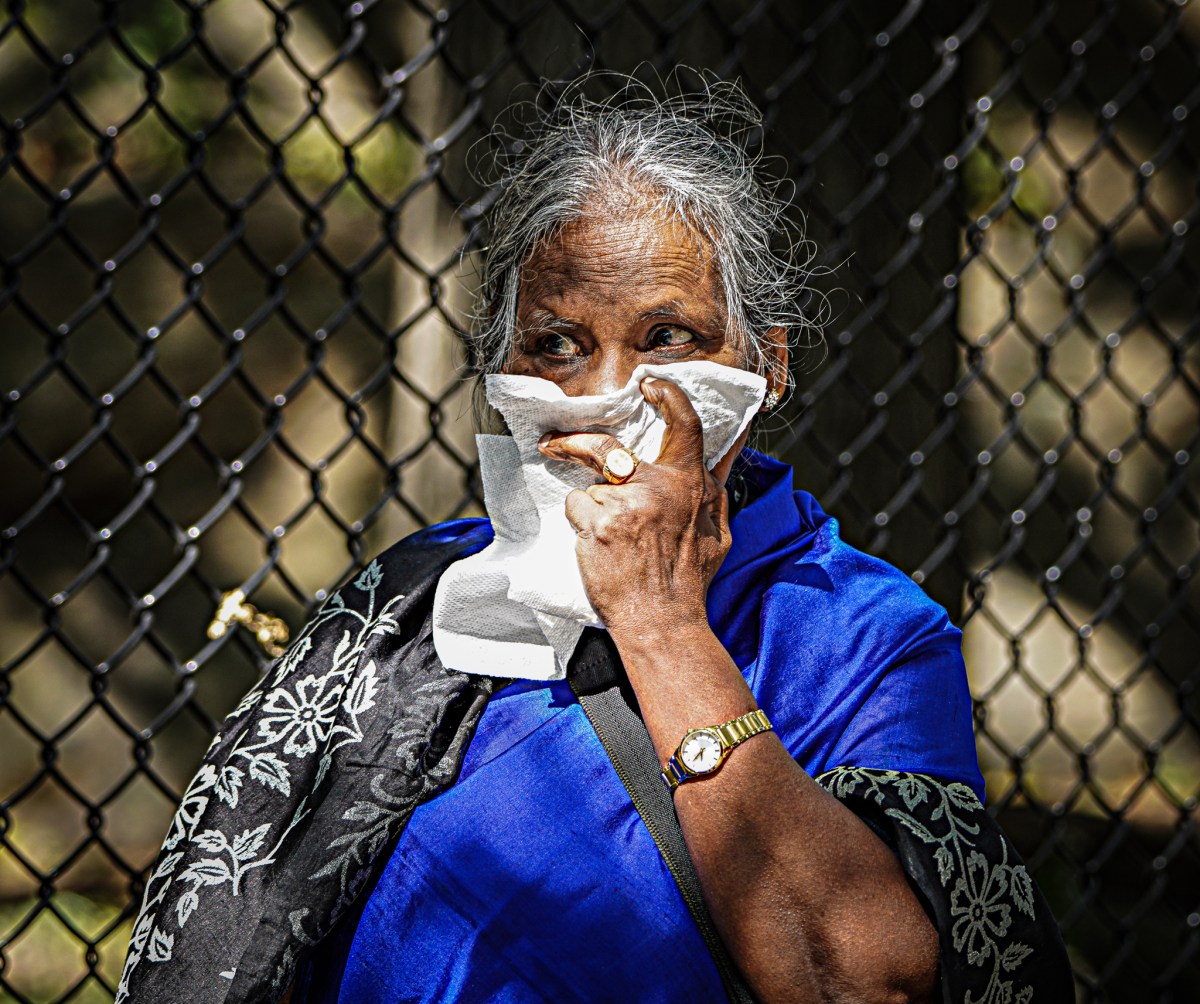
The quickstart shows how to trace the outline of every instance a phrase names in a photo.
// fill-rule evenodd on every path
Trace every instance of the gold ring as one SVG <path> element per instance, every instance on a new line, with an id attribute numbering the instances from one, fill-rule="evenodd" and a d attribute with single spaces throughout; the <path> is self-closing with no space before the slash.
<path id="1" fill-rule="evenodd" d="M 636 470 L 640 462 L 633 452 L 623 447 L 618 446 L 612 449 L 606 454 L 602 471 L 603 476 L 610 484 L 621 484 L 628 480 Z"/>

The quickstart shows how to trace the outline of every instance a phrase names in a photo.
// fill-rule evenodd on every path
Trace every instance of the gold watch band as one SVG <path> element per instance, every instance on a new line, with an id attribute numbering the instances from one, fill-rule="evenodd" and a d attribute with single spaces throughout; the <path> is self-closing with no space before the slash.
<path id="1" fill-rule="evenodd" d="M 715 728 L 725 748 L 730 749 L 746 739 L 766 731 L 771 730 L 772 726 L 765 713 L 760 709 L 755 710 L 723 724 Z"/>

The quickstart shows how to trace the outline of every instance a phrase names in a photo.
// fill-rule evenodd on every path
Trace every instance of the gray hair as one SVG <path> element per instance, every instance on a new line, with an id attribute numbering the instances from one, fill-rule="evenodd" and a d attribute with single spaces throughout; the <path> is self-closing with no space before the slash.
<path id="1" fill-rule="evenodd" d="M 648 86 L 626 76 L 612 97 L 594 101 L 583 90 L 601 74 L 593 74 L 568 87 L 548 109 L 531 102 L 534 114 L 523 138 L 495 135 L 497 149 L 481 180 L 497 186 L 500 193 L 490 212 L 490 242 L 484 250 L 478 307 L 469 347 L 474 368 L 483 373 L 500 371 L 513 353 L 521 268 L 537 248 L 611 192 L 633 192 L 650 199 L 653 207 L 684 223 L 712 247 L 725 297 L 727 337 L 744 366 L 765 375 L 772 364 L 768 331 L 777 327 L 787 330 L 789 344 L 820 342 L 819 319 L 806 317 L 800 307 L 808 289 L 813 250 L 789 215 L 790 183 L 768 175 L 760 146 L 762 116 L 739 84 L 701 76 L 701 90 L 660 97 Z"/>

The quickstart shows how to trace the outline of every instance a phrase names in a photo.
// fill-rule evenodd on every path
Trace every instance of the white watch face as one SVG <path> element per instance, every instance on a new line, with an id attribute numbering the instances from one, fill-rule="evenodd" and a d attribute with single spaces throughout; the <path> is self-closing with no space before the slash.
<path id="1" fill-rule="evenodd" d="M 680 749 L 680 759 L 688 769 L 696 773 L 703 773 L 714 769 L 720 761 L 722 749 L 719 738 L 713 733 L 708 731 L 698 731 L 686 739 Z"/>

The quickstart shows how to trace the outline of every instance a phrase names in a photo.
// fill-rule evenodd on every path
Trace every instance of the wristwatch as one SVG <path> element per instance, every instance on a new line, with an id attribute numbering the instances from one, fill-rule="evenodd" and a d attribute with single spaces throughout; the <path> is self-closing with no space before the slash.
<path id="1" fill-rule="evenodd" d="M 673 792 L 683 782 L 710 775 L 718 770 L 733 748 L 752 736 L 771 730 L 772 726 L 763 710 L 756 710 L 720 725 L 693 729 L 687 732 L 661 775 L 668 789 Z"/>

